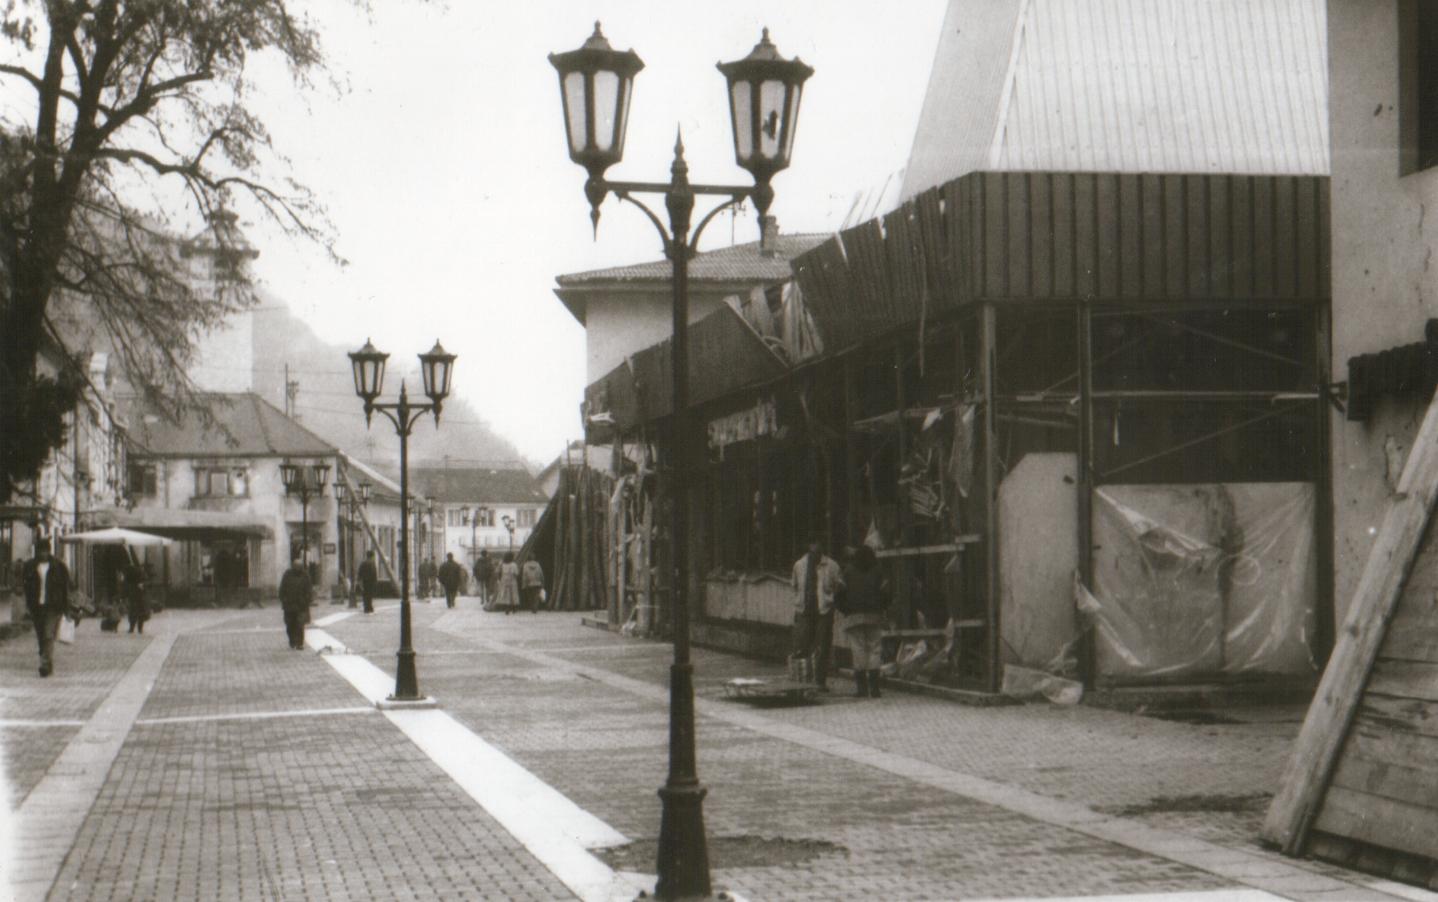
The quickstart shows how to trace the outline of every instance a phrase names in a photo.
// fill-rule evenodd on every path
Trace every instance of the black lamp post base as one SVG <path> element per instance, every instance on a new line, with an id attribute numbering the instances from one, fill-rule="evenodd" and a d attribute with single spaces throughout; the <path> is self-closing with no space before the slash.
<path id="1" fill-rule="evenodd" d="M 413 698 L 398 698 L 393 696 L 375 701 L 375 707 L 380 710 L 408 710 L 438 708 L 440 703 L 432 697 L 424 696 Z"/>
<path id="2" fill-rule="evenodd" d="M 662 805 L 658 850 L 658 881 L 654 897 L 663 900 L 707 899 L 711 897 L 710 876 L 702 804 L 707 790 L 696 781 L 688 784 L 667 785 L 658 790 Z"/>
<path id="3" fill-rule="evenodd" d="M 395 690 L 390 698 L 400 701 L 418 700 L 422 698 L 418 688 L 417 672 L 415 662 L 415 652 L 404 643 L 397 653 L 397 664 Z"/>

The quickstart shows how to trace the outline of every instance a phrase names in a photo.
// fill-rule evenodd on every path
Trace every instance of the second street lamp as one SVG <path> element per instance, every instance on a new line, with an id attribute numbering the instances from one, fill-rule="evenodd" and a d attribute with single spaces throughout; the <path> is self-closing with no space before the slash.
<path id="1" fill-rule="evenodd" d="M 388 354 L 377 350 L 369 341 L 358 351 L 349 353 L 356 392 L 363 402 L 367 425 L 371 422 L 374 411 L 382 413 L 394 426 L 400 441 L 401 534 L 400 539 L 401 627 L 400 648 L 398 652 L 395 690 L 389 702 L 418 702 L 424 699 L 419 693 L 413 648 L 410 604 L 408 442 L 414 423 L 424 414 L 432 413 L 438 426 L 443 402 L 449 392 L 455 355 L 445 352 L 438 340 L 430 351 L 419 356 L 424 391 L 430 402 L 410 402 L 403 379 L 397 402 L 380 402 Z"/>
<path id="2" fill-rule="evenodd" d="M 719 213 L 747 198 L 753 200 L 763 227 L 773 196 L 771 177 L 789 166 L 803 85 L 814 70 L 797 59 L 784 60 L 769 39 L 767 28 L 747 58 L 718 65 L 727 80 L 736 162 L 754 177 L 752 187 L 690 184 L 681 140 L 677 140 L 669 183 L 608 181 L 604 171 L 622 159 L 633 80 L 644 64 L 633 51 L 614 51 L 596 22 L 594 33 L 579 49 L 549 56 L 558 74 L 570 158 L 589 173 L 584 188 L 597 232 L 600 205 L 609 193 L 640 208 L 657 229 L 672 268 L 672 401 L 669 466 L 671 493 L 671 588 L 674 654 L 670 677 L 670 748 L 668 777 L 660 792 L 662 811 L 658 845 L 656 897 L 665 900 L 707 896 L 711 890 L 702 808 L 705 791 L 697 778 L 693 682 L 688 620 L 688 482 L 693 461 L 688 409 L 688 266 L 705 228 Z M 725 197 L 691 229 L 691 218 L 697 194 Z M 656 212 L 633 195 L 661 195 L 668 213 L 668 229 Z"/>
<path id="3" fill-rule="evenodd" d="M 298 496 L 302 503 L 301 542 L 302 563 L 308 575 L 308 550 L 310 537 L 308 531 L 307 510 L 310 499 L 316 499 L 323 496 L 330 468 L 328 464 L 318 461 L 307 466 L 286 460 L 280 464 L 281 479 L 287 496 Z"/>

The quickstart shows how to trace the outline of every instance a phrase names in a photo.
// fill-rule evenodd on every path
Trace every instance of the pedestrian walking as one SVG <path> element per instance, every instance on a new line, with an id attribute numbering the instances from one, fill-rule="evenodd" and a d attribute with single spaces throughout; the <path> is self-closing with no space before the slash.
<path id="1" fill-rule="evenodd" d="M 290 647 L 293 650 L 303 650 L 305 641 L 305 626 L 309 619 L 309 610 L 313 594 L 313 586 L 299 554 L 292 556 L 292 563 L 282 576 L 279 587 L 279 596 Z"/>
<path id="2" fill-rule="evenodd" d="M 357 572 L 357 578 L 362 596 L 364 613 L 369 614 L 374 613 L 373 601 L 377 590 L 378 580 L 378 574 L 375 564 L 375 552 L 371 550 L 366 552 L 366 558 L 360 565 Z"/>
<path id="3" fill-rule="evenodd" d="M 520 569 L 514 561 L 514 552 L 508 552 L 503 556 L 503 561 L 498 570 L 498 588 L 496 602 L 496 607 L 502 607 L 507 615 L 519 605 L 519 583 Z"/>
<path id="4" fill-rule="evenodd" d="M 473 567 L 473 572 L 481 602 L 487 607 L 493 597 L 492 584 L 494 573 L 494 560 L 490 558 L 486 549 L 481 549 Z"/>
<path id="5" fill-rule="evenodd" d="M 795 593 L 795 619 L 794 654 L 813 660 L 814 679 L 820 692 L 827 692 L 826 682 L 832 649 L 835 594 L 843 587 L 843 577 L 838 563 L 823 553 L 821 538 L 816 535 L 811 540 L 806 554 L 795 562 L 792 571 L 792 583 Z"/>
<path id="6" fill-rule="evenodd" d="M 64 562 L 52 556 L 49 538 L 41 538 L 36 543 L 33 557 L 25 566 L 22 572 L 23 590 L 27 609 L 36 633 L 39 650 L 39 675 L 47 678 L 53 671 L 53 650 L 60 622 L 69 612 L 70 573 Z"/>
<path id="7" fill-rule="evenodd" d="M 452 553 L 448 553 L 445 562 L 439 567 L 438 580 L 445 593 L 447 608 L 454 608 L 457 596 L 465 580 L 465 569 L 455 561 Z"/>
<path id="8" fill-rule="evenodd" d="M 524 605 L 532 613 L 536 613 L 541 602 L 544 591 L 544 576 L 542 567 L 537 560 L 531 558 L 522 565 L 521 572 L 521 594 Z"/>
<path id="9" fill-rule="evenodd" d="M 854 551 L 852 563 L 844 572 L 842 589 L 837 596 L 836 605 L 843 617 L 841 624 L 851 650 L 857 698 L 880 697 L 880 663 L 881 641 L 889 599 L 889 586 L 872 548 L 862 545 Z"/>
<path id="10" fill-rule="evenodd" d="M 142 569 L 134 563 L 127 563 L 120 571 L 123 588 L 123 600 L 126 606 L 130 633 L 143 634 L 145 624 L 150 617 L 150 606 L 145 590 L 145 583 Z"/>
<path id="11" fill-rule="evenodd" d="M 437 576 L 437 569 L 431 556 L 422 562 L 417 570 L 420 582 L 420 593 L 422 598 L 427 598 L 434 594 L 434 586 Z"/>

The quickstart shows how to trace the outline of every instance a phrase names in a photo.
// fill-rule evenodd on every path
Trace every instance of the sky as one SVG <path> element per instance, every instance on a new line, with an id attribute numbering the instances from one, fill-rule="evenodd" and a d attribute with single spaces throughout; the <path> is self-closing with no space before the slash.
<path id="1" fill-rule="evenodd" d="M 839 227 L 856 193 L 873 188 L 905 165 L 943 18 L 944 0 L 730 0 L 700 3 L 659 0 L 482 0 L 373 0 L 368 10 L 345 0 L 300 0 L 320 25 L 331 78 L 300 91 L 281 67 L 259 60 L 250 108 L 263 116 L 292 176 L 312 189 L 326 205 L 346 267 L 332 265 L 320 248 L 288 237 L 261 218 L 248 217 L 247 232 L 260 251 L 253 274 L 325 340 L 356 348 L 369 338 L 394 361 L 429 349 L 437 338 L 456 355 L 455 389 L 528 458 L 549 461 L 582 432 L 578 410 L 585 383 L 584 331 L 552 293 L 555 275 L 661 257 L 658 236 L 639 210 L 608 200 L 595 240 L 582 191 L 584 172 L 567 157 L 557 79 L 546 54 L 574 49 L 588 37 L 597 18 L 616 49 L 633 48 L 647 64 L 635 82 L 625 160 L 608 171 L 611 178 L 666 180 L 676 133 L 681 128 L 692 181 L 748 185 L 751 178 L 734 164 L 724 80 L 714 63 L 745 57 L 766 25 L 783 56 L 799 56 L 816 70 L 805 90 L 791 169 L 776 176 L 773 209 L 783 231 L 822 231 Z M 755 238 L 756 232 L 752 208 L 709 226 L 705 249 Z"/>

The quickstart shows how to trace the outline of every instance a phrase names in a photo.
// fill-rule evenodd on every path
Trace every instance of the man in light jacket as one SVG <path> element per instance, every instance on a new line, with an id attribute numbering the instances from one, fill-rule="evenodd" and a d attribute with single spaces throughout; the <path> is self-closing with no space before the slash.
<path id="1" fill-rule="evenodd" d="M 793 564 L 792 583 L 795 593 L 795 641 L 794 650 L 797 655 L 813 658 L 815 682 L 821 692 L 827 691 L 826 682 L 832 649 L 835 594 L 844 587 L 840 565 L 822 552 L 822 539 L 816 535 L 810 541 L 807 553 Z"/>

